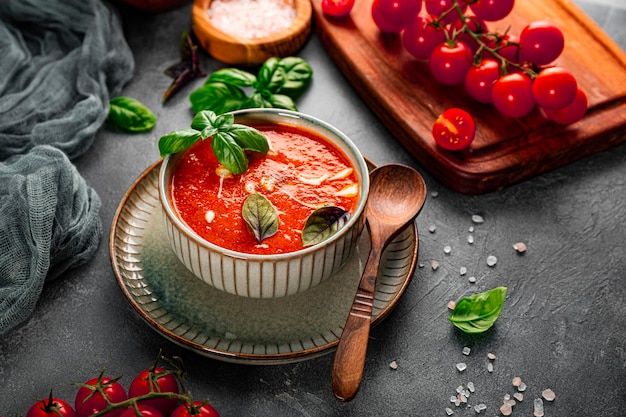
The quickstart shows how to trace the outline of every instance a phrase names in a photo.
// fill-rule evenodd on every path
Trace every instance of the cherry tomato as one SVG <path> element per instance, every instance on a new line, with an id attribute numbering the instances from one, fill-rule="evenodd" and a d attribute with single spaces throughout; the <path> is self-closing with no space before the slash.
<path id="1" fill-rule="evenodd" d="M 163 415 L 161 411 L 149 405 L 143 404 L 138 404 L 137 409 L 140 415 L 144 417 L 168 417 Z M 130 407 L 122 412 L 121 417 L 136 417 L 137 415 L 136 411 L 134 407 Z"/>
<path id="2" fill-rule="evenodd" d="M 432 16 L 438 17 L 446 11 L 451 9 L 454 5 L 454 0 L 427 0 L 425 3 L 425 10 Z M 452 23 L 459 20 L 459 16 L 457 12 L 453 10 L 453 11 L 447 14 L 442 20 L 443 23 L 448 24 Z M 463 0 L 458 0 L 459 7 L 460 7 L 463 14 L 467 8 L 467 4 Z"/>
<path id="3" fill-rule="evenodd" d="M 472 51 L 464 42 L 460 41 L 452 45 L 445 43 L 434 48 L 429 60 L 429 66 L 431 73 L 436 80 L 443 84 L 452 86 L 461 84 L 464 80 L 467 72 L 471 66 L 472 60 Z"/>
<path id="4" fill-rule="evenodd" d="M 498 38 L 498 39 L 492 46 L 501 56 L 510 62 L 517 63 L 519 62 L 519 37 L 510 34 L 506 34 Z M 489 57 L 493 57 L 490 54 Z"/>
<path id="5" fill-rule="evenodd" d="M 418 14 L 421 8 L 421 1 L 415 0 L 375 0 L 372 4 L 371 12 L 374 22 L 382 32 L 391 33 L 400 33 L 408 23 L 414 20 Z"/>
<path id="6" fill-rule="evenodd" d="M 469 113 L 459 108 L 451 108 L 444 111 L 437 119 L 433 125 L 432 130 L 433 137 L 438 145 L 445 149 L 454 151 L 463 149 L 469 146 L 474 139 L 476 130 L 474 119 Z"/>
<path id="7" fill-rule="evenodd" d="M 574 123 L 582 119 L 587 111 L 588 102 L 587 97 L 583 90 L 579 88 L 573 102 L 567 106 L 563 108 L 555 110 L 551 110 L 543 109 L 544 114 L 548 119 L 560 124 L 566 125 Z"/>
<path id="8" fill-rule="evenodd" d="M 110 378 L 104 377 L 98 382 L 100 378 L 96 377 L 89 380 L 78 389 L 75 400 L 75 408 L 78 417 L 88 417 L 106 408 L 108 404 L 105 398 L 114 403 L 124 401 L 128 398 L 124 388 L 120 383 Z M 118 417 L 123 413 L 124 409 L 118 409 L 106 414 L 107 417 Z M 96 390 L 97 384 L 100 384 L 104 392 L 102 393 Z"/>
<path id="9" fill-rule="evenodd" d="M 129 397 L 138 397 L 153 392 L 165 392 L 180 393 L 176 377 L 162 368 L 156 368 L 154 369 L 147 369 L 141 372 L 134 378 L 129 387 Z M 162 398 L 163 399 L 152 399 L 144 400 L 140 403 L 149 405 L 157 409 L 165 416 L 169 416 L 178 404 L 178 400 Z"/>
<path id="10" fill-rule="evenodd" d="M 170 417 L 220 417 L 218 411 L 212 406 L 208 403 L 204 404 L 200 401 L 194 401 L 192 405 L 186 404 L 182 404 L 177 407 L 173 412 Z"/>
<path id="11" fill-rule="evenodd" d="M 478 1 L 470 5 L 470 9 L 480 18 L 486 21 L 498 21 L 503 19 L 511 13 L 514 5 L 514 0 L 478 0 Z"/>
<path id="12" fill-rule="evenodd" d="M 533 83 L 533 94 L 538 105 L 545 109 L 556 110 L 567 106 L 572 103 L 577 93 L 578 87 L 576 79 L 569 71 L 561 67 L 551 67 L 543 70 L 538 74 Z"/>
<path id="13" fill-rule="evenodd" d="M 49 398 L 38 401 L 26 412 L 26 417 L 75 417 L 76 413 L 70 404 L 59 398 L 54 398 L 51 391 Z"/>
<path id="14" fill-rule="evenodd" d="M 546 65 L 552 62 L 559 57 L 564 48 L 564 36 L 561 30 L 553 23 L 546 21 L 535 21 L 526 26 L 522 31 L 520 35 L 520 58 L 522 62 L 531 62 L 538 66 Z"/>
<path id="15" fill-rule="evenodd" d="M 493 85 L 500 77 L 500 63 L 492 59 L 483 59 L 480 64 L 472 66 L 468 71 L 465 77 L 464 86 L 468 94 L 474 99 L 482 103 L 490 103 L 493 101 L 492 96 L 492 89 Z"/>
<path id="16" fill-rule="evenodd" d="M 351 11 L 355 3 L 355 0 L 322 0 L 321 5 L 323 13 L 328 16 L 335 18 L 341 18 L 348 15 Z"/>
<path id="17" fill-rule="evenodd" d="M 408 24 L 402 34 L 402 42 L 406 51 L 418 60 L 427 60 L 436 46 L 446 42 L 446 34 L 443 27 L 438 27 L 432 24 L 432 17 L 424 15 L 420 15 Z"/>
<path id="18" fill-rule="evenodd" d="M 503 76 L 494 83 L 492 90 L 492 97 L 493 103 L 497 110 L 502 114 L 511 117 L 522 117 L 530 113 L 533 109 L 536 103 L 532 91 L 532 81 L 525 73 L 511 73 Z"/>

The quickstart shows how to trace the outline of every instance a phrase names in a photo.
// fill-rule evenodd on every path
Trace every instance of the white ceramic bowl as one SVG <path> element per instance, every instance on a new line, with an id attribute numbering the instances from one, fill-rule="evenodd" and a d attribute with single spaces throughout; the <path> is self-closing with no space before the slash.
<path id="1" fill-rule="evenodd" d="M 233 112 L 236 123 L 245 124 L 261 123 L 266 124 L 285 124 L 314 131 L 343 151 L 357 171 L 360 188 L 360 198 L 355 211 L 345 226 L 338 232 L 322 243 L 295 252 L 273 255 L 261 255 L 238 252 L 220 247 L 203 239 L 179 218 L 171 202 L 171 176 L 180 154 L 169 155 L 164 159 L 159 176 L 159 192 L 169 241 L 178 258 L 194 275 L 213 287 L 235 295 L 254 298 L 271 298 L 292 295 L 314 287 L 342 267 L 355 251 L 356 245 L 365 223 L 364 211 L 369 189 L 369 174 L 367 165 L 361 153 L 349 138 L 331 125 L 315 118 L 301 113 L 276 109 L 250 109 Z"/>

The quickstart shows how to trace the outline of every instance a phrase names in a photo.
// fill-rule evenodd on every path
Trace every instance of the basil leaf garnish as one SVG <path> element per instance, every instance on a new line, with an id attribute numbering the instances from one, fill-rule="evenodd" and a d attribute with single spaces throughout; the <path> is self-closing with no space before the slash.
<path id="1" fill-rule="evenodd" d="M 149 108 L 134 98 L 126 97 L 115 97 L 110 100 L 109 107 L 108 119 L 116 128 L 130 132 L 142 132 L 151 130 L 154 126 L 156 122 L 156 117 Z"/>
<path id="2" fill-rule="evenodd" d="M 200 138 L 200 132 L 193 129 L 185 129 L 181 130 L 175 131 L 161 137 L 159 141 L 159 147 L 160 155 L 163 157 L 168 154 L 173 154 L 188 148 Z"/>
<path id="3" fill-rule="evenodd" d="M 232 134 L 236 141 L 243 149 L 261 152 L 265 154 L 269 151 L 269 144 L 265 136 L 255 129 L 248 126 L 237 124 L 233 124 L 228 133 Z"/>
<path id="4" fill-rule="evenodd" d="M 242 208 L 242 216 L 253 233 L 259 245 L 265 239 L 274 235 L 278 229 L 278 215 L 276 210 L 267 198 L 258 193 L 254 193 L 247 197 Z"/>
<path id="5" fill-rule="evenodd" d="M 448 319 L 452 324 L 466 333 L 481 333 L 489 329 L 495 322 L 501 313 L 506 296 L 507 287 L 497 287 L 493 289 L 482 293 L 478 293 L 468 297 L 465 297 L 458 301 L 454 309 Z"/>
<path id="6" fill-rule="evenodd" d="M 246 171 L 248 166 L 248 161 L 244 151 L 232 135 L 227 132 L 221 132 L 219 131 L 213 135 L 212 144 L 212 149 L 216 157 L 221 164 L 234 174 L 240 174 Z"/>
<path id="7" fill-rule="evenodd" d="M 325 206 L 315 210 L 309 216 L 302 231 L 302 243 L 305 247 L 314 245 L 322 242 L 326 240 L 343 228 L 350 218 L 350 213 L 339 207 L 333 206 Z"/>

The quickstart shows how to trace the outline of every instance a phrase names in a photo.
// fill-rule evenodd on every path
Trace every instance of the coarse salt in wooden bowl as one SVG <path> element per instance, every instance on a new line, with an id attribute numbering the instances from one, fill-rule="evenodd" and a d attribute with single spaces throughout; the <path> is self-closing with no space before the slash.
<path id="1" fill-rule="evenodd" d="M 228 64 L 250 66 L 259 65 L 271 57 L 284 57 L 292 55 L 302 47 L 310 35 L 311 29 L 312 8 L 310 0 L 195 0 L 192 9 L 192 27 L 201 47 L 216 59 Z"/>

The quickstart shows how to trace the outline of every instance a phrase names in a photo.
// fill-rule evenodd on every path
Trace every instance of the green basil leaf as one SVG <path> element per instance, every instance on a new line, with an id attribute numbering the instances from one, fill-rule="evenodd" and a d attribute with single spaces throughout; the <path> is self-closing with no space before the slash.
<path id="1" fill-rule="evenodd" d="M 258 193 L 254 193 L 247 197 L 242 208 L 242 216 L 253 233 L 259 245 L 265 239 L 274 235 L 278 229 L 278 215 L 276 210 L 267 198 Z"/>
<path id="2" fill-rule="evenodd" d="M 274 93 L 278 93 L 286 95 L 294 99 L 300 96 L 309 86 L 312 80 L 313 70 L 305 60 L 299 57 L 286 57 L 281 60 L 279 64 L 285 71 L 286 78 L 284 82 Z"/>
<path id="3" fill-rule="evenodd" d="M 204 110 L 197 113 L 192 121 L 191 128 L 196 130 L 201 131 L 201 135 L 203 139 L 213 136 L 213 134 L 217 132 L 217 126 L 215 126 L 215 122 L 218 116 L 212 111 L 208 110 Z"/>
<path id="4" fill-rule="evenodd" d="M 247 98 L 243 103 L 241 108 L 271 108 L 273 107 L 270 102 L 265 99 L 262 94 L 258 93 L 254 93 Z"/>
<path id="5" fill-rule="evenodd" d="M 265 154 L 269 151 L 269 144 L 266 137 L 262 133 L 255 129 L 248 126 L 237 124 L 233 124 L 231 128 L 227 131 L 234 136 L 235 140 L 243 149 L 255 151 Z"/>
<path id="6" fill-rule="evenodd" d="M 271 105 L 272 107 L 286 109 L 290 110 L 297 111 L 295 103 L 289 96 L 281 94 L 274 94 L 267 100 Z"/>
<path id="7" fill-rule="evenodd" d="M 497 287 L 493 289 L 482 293 L 478 293 L 468 297 L 463 298 L 457 302 L 455 307 L 448 319 L 456 327 L 467 333 L 482 333 L 491 327 L 495 322 L 501 313 L 506 296 L 507 287 Z"/>
<path id="8" fill-rule="evenodd" d="M 248 161 L 244 151 L 237 143 L 233 136 L 226 132 L 221 132 L 219 131 L 213 135 L 212 144 L 212 149 L 216 157 L 220 163 L 222 165 L 234 174 L 240 174 L 246 171 L 248 166 Z"/>
<path id="9" fill-rule="evenodd" d="M 200 137 L 200 132 L 194 129 L 185 129 L 181 130 L 175 131 L 161 137 L 158 144 L 161 157 L 163 157 L 168 154 L 176 153 L 187 148 L 197 141 Z"/>
<path id="10" fill-rule="evenodd" d="M 255 92 L 259 93 L 267 89 L 271 93 L 275 92 L 286 82 L 286 74 L 284 68 L 280 66 L 280 58 L 272 57 L 264 62 L 259 70 L 257 77 L 257 82 L 253 85 Z"/>
<path id="11" fill-rule="evenodd" d="M 220 82 L 226 84 L 234 86 L 243 87 L 248 87 L 253 85 L 257 80 L 256 76 L 248 72 L 234 68 L 226 68 L 215 71 L 211 74 L 207 80 L 206 83 Z"/>
<path id="12" fill-rule="evenodd" d="M 326 240 L 343 228 L 350 218 L 350 213 L 339 207 L 333 206 L 325 206 L 315 210 L 308 218 L 302 231 L 302 243 L 305 247 L 317 244 Z"/>
<path id="13" fill-rule="evenodd" d="M 246 93 L 238 87 L 219 82 L 205 84 L 205 85 L 193 91 L 189 97 L 194 113 L 197 113 L 203 110 L 210 110 L 218 114 L 224 113 L 240 109 L 242 105 L 246 100 Z"/>
<path id="14" fill-rule="evenodd" d="M 119 129 L 131 132 L 142 132 L 151 130 L 154 126 L 156 122 L 156 117 L 149 108 L 134 98 L 126 97 L 115 97 L 109 101 L 109 108 L 108 119 L 113 125 Z"/>
<path id="15" fill-rule="evenodd" d="M 234 122 L 234 115 L 232 114 L 222 114 L 217 116 L 214 122 L 214 126 L 220 130 L 222 130 L 226 131 L 231 128 Z"/>

